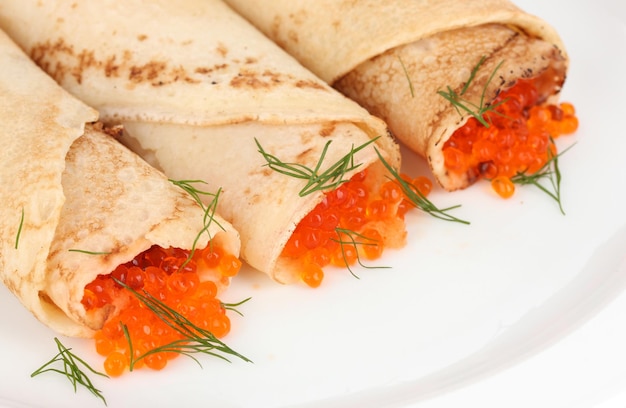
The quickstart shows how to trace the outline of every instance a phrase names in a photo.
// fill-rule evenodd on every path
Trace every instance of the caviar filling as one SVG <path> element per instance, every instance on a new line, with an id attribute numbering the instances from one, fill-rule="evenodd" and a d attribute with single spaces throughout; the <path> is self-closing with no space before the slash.
<path id="1" fill-rule="evenodd" d="M 447 140 L 443 148 L 444 161 L 446 169 L 453 174 L 460 175 L 466 174 L 469 181 L 484 178 L 492 181 L 492 186 L 500 196 L 507 197 L 513 194 L 512 183 L 510 179 L 518 173 L 533 174 L 542 168 L 557 152 L 552 140 L 562 135 L 573 133 L 578 127 L 578 122 L 573 105 L 564 102 L 559 105 L 542 104 L 546 98 L 542 91 L 545 87 L 545 78 L 538 77 L 533 79 L 518 79 L 512 87 L 501 92 L 491 105 L 497 107 L 483 116 L 489 126 L 484 126 L 473 116 Z"/>
<path id="2" fill-rule="evenodd" d="M 102 328 L 95 333 L 95 344 L 97 352 L 105 357 L 104 369 L 111 376 L 119 376 L 128 368 L 130 360 L 130 348 L 122 327 L 126 326 L 131 339 L 134 359 L 151 350 L 185 338 L 150 310 L 130 291 L 116 282 L 115 279 L 138 292 L 146 292 L 185 317 L 196 327 L 209 331 L 217 338 L 224 337 L 230 330 L 230 322 L 222 302 L 216 297 L 219 285 L 226 284 L 231 277 L 237 274 L 241 266 L 240 260 L 217 245 L 209 245 L 204 249 L 195 251 L 193 257 L 188 261 L 190 251 L 174 248 L 164 248 L 153 246 L 130 261 L 117 267 L 111 274 L 99 276 L 85 287 L 82 303 L 87 311 L 112 305 L 123 305 L 122 310 L 107 320 Z M 164 368 L 169 360 L 180 354 L 172 352 L 156 352 L 134 363 L 133 370 L 144 366 L 157 370 Z M 217 284 L 211 280 L 201 280 L 200 276 L 210 275 L 217 278 Z"/>
<path id="3" fill-rule="evenodd" d="M 379 258 L 386 247 L 402 247 L 405 237 L 404 216 L 414 205 L 405 196 L 398 181 L 387 181 L 378 188 L 374 188 L 367 169 L 356 174 L 348 181 L 342 184 L 336 189 L 326 193 L 322 201 L 305 217 L 300 221 L 283 250 L 281 256 L 292 260 L 300 272 L 300 278 L 311 287 L 319 287 L 324 277 L 323 268 L 328 265 L 343 267 L 349 267 L 363 260 L 373 260 Z M 431 191 L 432 183 L 429 179 L 421 176 L 411 180 L 407 175 L 400 175 L 409 183 L 417 188 L 425 196 Z"/>

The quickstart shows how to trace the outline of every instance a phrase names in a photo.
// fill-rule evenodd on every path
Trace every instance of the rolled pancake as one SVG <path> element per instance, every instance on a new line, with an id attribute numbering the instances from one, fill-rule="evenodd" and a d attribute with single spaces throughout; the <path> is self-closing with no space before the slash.
<path id="1" fill-rule="evenodd" d="M 210 191 L 222 190 L 218 210 L 241 234 L 243 260 L 281 282 L 298 280 L 298 272 L 279 260 L 282 249 L 297 225 L 324 197 L 322 190 L 302 197 L 298 193 L 306 182 L 270 170 L 258 149 L 256 141 L 268 152 L 286 162 L 315 167 L 327 142 L 331 141 L 320 172 L 356 148 L 376 138 L 376 142 L 354 154 L 353 161 L 361 167 L 344 175 L 345 180 L 366 167 L 384 181 L 384 169 L 375 150 L 375 145 L 388 163 L 398 169 L 400 162 L 399 149 L 389 134 L 384 123 L 313 75 L 220 1 L 200 0 L 143 2 L 138 0 L 119 2 L 105 0 L 88 2 L 61 1 L 45 4 L 31 0 L 4 5 L 0 10 L 0 23 L 31 57 L 66 89 L 99 110 L 104 123 L 124 125 L 123 142 L 171 178 L 200 179 L 206 181 Z"/>
<path id="2" fill-rule="evenodd" d="M 426 158 L 437 180 L 445 189 L 452 190 L 467 187 L 476 179 L 474 173 L 452 174 L 445 169 L 442 151 L 443 145 L 457 129 L 464 125 L 471 116 L 468 112 L 460 112 L 437 92 L 449 89 L 460 92 L 484 56 L 484 61 L 463 98 L 477 104 L 485 90 L 485 104 L 491 103 L 501 90 L 511 86 L 519 78 L 543 77 L 540 102 L 555 101 L 565 79 L 568 61 L 564 45 L 556 30 L 543 20 L 523 11 L 507 0 L 468 1 L 450 0 L 351 1 L 324 0 L 315 2 L 303 0 L 225 0 L 235 9 L 316 74 L 374 114 L 384 119 L 395 136 L 413 150 Z M 489 82 L 489 76 L 497 69 L 495 80 Z"/>
<path id="3" fill-rule="evenodd" d="M 70 95 L 34 64 L 4 33 L 0 32 L 0 136 L 3 148 L 0 152 L 0 177 L 2 205 L 0 209 L 0 276 L 3 282 L 39 320 L 61 334 L 72 336 L 88 336 L 102 326 L 104 319 L 116 311 L 109 308 L 98 309 L 88 314 L 81 303 L 85 286 L 99 275 L 105 275 L 154 245 L 190 249 L 198 237 L 197 248 L 205 248 L 210 237 L 234 254 L 238 254 L 240 245 L 237 233 L 229 224 L 216 215 L 208 234 L 198 235 L 204 227 L 204 212 L 196 202 L 159 172 L 115 140 L 90 123 L 97 119 L 97 112 Z"/>

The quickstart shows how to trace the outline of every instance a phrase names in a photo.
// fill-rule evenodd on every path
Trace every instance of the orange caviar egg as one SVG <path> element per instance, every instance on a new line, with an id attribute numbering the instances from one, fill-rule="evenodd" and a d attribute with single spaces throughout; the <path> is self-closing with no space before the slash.
<path id="1" fill-rule="evenodd" d="M 470 179 L 481 177 L 492 181 L 492 187 L 501 197 L 508 198 L 515 190 L 511 183 L 503 183 L 504 178 L 509 180 L 518 173 L 532 174 L 540 170 L 556 153 L 556 148 L 550 140 L 576 131 L 578 127 L 578 119 L 573 105 L 565 102 L 558 105 L 538 105 L 539 98 L 534 79 L 520 79 L 510 88 L 505 90 L 493 101 L 492 106 L 498 106 L 494 111 L 489 111 L 482 116 L 490 126 L 484 126 L 475 118 L 470 118 L 465 125 L 456 131 L 444 145 L 443 154 L 445 166 L 450 172 L 458 174 L 468 174 Z"/>
<path id="2" fill-rule="evenodd" d="M 332 265 L 341 267 L 354 265 L 357 261 L 358 254 L 356 246 L 349 243 L 340 246 L 339 250 L 335 251 L 332 255 L 330 261 Z"/>
<path id="3" fill-rule="evenodd" d="M 381 198 L 386 201 L 391 203 L 400 202 L 403 198 L 403 194 L 401 186 L 397 183 L 392 181 L 387 181 L 381 186 L 380 191 Z"/>
<path id="4" fill-rule="evenodd" d="M 147 356 L 144 361 L 146 366 L 154 370 L 160 370 L 164 368 L 167 364 L 168 359 L 165 353 L 154 353 Z"/>
<path id="5" fill-rule="evenodd" d="M 314 264 L 322 268 L 330 263 L 330 250 L 326 246 L 314 248 L 310 250 L 305 254 L 303 260 L 307 263 Z"/>
<path id="6" fill-rule="evenodd" d="M 299 264 L 301 281 L 313 288 L 320 286 L 324 276 L 323 268 L 328 265 L 343 267 L 355 265 L 363 257 L 370 260 L 377 259 L 382 255 L 387 241 L 392 242 L 396 236 L 400 236 L 406 232 L 390 227 L 404 221 L 404 216 L 414 205 L 405 196 L 401 185 L 395 180 L 386 181 L 376 189 L 372 189 L 368 173 L 367 169 L 354 175 L 349 181 L 342 184 L 336 189 L 326 193 L 324 199 L 307 215 L 302 219 L 283 249 L 281 256 L 294 260 Z M 420 191 L 425 197 L 432 188 L 432 182 L 424 177 L 412 178 L 405 175 L 400 176 L 413 188 Z"/>
<path id="7" fill-rule="evenodd" d="M 230 321 L 229 317 L 222 313 L 218 313 L 213 315 L 209 321 L 210 323 L 206 328 L 218 338 L 224 337 L 230 330 Z"/>
<path id="8" fill-rule="evenodd" d="M 504 198 L 508 198 L 512 197 L 515 191 L 515 186 L 513 182 L 509 178 L 501 176 L 498 176 L 491 180 L 491 185 L 493 189 L 500 197 Z"/>
<path id="9" fill-rule="evenodd" d="M 106 356 L 110 354 L 115 348 L 115 344 L 113 340 L 105 335 L 102 331 L 97 331 L 94 337 L 96 349 L 97 353 L 101 355 Z"/>
<path id="10" fill-rule="evenodd" d="M 431 192 L 432 188 L 432 181 L 428 178 L 423 176 L 419 176 L 411 180 L 411 185 L 415 187 L 421 194 L 421 195 L 426 196 Z"/>
<path id="11" fill-rule="evenodd" d="M 123 354 L 117 351 L 113 351 L 107 355 L 104 364 L 104 368 L 107 374 L 112 377 L 117 377 L 122 375 L 128 364 L 127 365 L 128 358 Z"/>
<path id="12" fill-rule="evenodd" d="M 241 269 L 242 263 L 238 258 L 231 254 L 225 254 L 222 258 L 219 264 L 219 269 L 222 275 L 228 277 L 234 277 L 238 272 Z"/>
<path id="13" fill-rule="evenodd" d="M 322 268 L 318 265 L 314 263 L 304 263 L 303 267 L 302 265 L 301 276 L 302 280 L 309 286 L 314 288 L 319 286 L 323 280 L 324 274 Z"/>
<path id="14" fill-rule="evenodd" d="M 363 236 L 367 237 L 369 240 L 364 240 L 363 245 L 360 249 L 362 250 L 366 258 L 370 260 L 374 260 L 381 257 L 384 249 L 383 243 L 383 239 L 379 231 L 372 228 L 369 228 L 363 231 Z"/>
<path id="15" fill-rule="evenodd" d="M 175 248 L 165 249 L 155 246 L 140 254 L 131 261 L 119 266 L 110 275 L 100 275 L 85 287 L 82 303 L 87 311 L 102 307 L 115 300 L 126 299 L 126 305 L 117 315 L 109 319 L 94 335 L 96 351 L 105 358 L 104 369 L 111 377 L 120 376 L 130 365 L 131 360 L 129 343 L 122 327 L 124 326 L 131 339 L 134 359 L 133 370 L 144 366 L 156 370 L 166 367 L 168 360 L 180 354 L 173 352 L 150 352 L 175 341 L 185 340 L 183 336 L 158 317 L 130 292 L 113 280 L 118 280 L 136 291 L 145 291 L 182 315 L 199 328 L 210 331 L 214 336 L 220 338 L 227 335 L 230 330 L 230 321 L 221 302 L 216 297 L 218 290 L 216 283 L 209 281 L 200 282 L 197 270 L 198 264 L 203 266 L 212 265 L 213 269 L 219 271 L 223 278 L 236 275 L 242 263 L 231 254 L 216 246 L 210 245 L 203 250 L 195 251 L 193 257 L 189 259 L 189 252 Z M 136 359 L 149 352 L 144 359 Z"/>

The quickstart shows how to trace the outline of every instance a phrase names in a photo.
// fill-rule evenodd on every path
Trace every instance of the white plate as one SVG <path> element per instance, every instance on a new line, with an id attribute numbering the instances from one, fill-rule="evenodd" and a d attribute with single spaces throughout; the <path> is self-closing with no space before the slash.
<path id="1" fill-rule="evenodd" d="M 431 199 L 440 206 L 463 204 L 454 214 L 472 221 L 470 226 L 448 223 L 420 214 L 409 215 L 409 245 L 401 251 L 387 253 L 378 264 L 391 269 L 356 269 L 358 280 L 346 272 L 328 273 L 323 286 L 313 291 L 303 286 L 282 287 L 251 271 L 243 271 L 223 300 L 236 301 L 252 295 L 252 300 L 241 308 L 246 317 L 234 317 L 232 331 L 225 341 L 255 363 L 202 358 L 202 369 L 189 359 L 178 358 L 163 372 L 140 370 L 117 379 L 92 378 L 111 406 L 176 406 L 183 402 L 216 407 L 349 407 L 409 406 L 422 402 L 433 407 L 468 405 L 467 400 L 486 406 L 559 406 L 591 392 L 585 385 L 617 395 L 626 390 L 626 384 L 601 382 L 626 377 L 617 367 L 626 367 L 622 343 L 596 341 L 590 350 L 584 340 L 570 341 L 590 327 L 592 339 L 599 328 L 626 326 L 624 321 L 599 324 L 603 316 L 618 318 L 626 306 L 623 297 L 605 309 L 626 287 L 626 139 L 622 128 L 626 109 L 626 5 L 620 0 L 598 0 L 591 2 L 520 0 L 519 5 L 553 23 L 563 36 L 571 56 L 571 69 L 563 96 L 577 106 L 581 127 L 575 136 L 558 140 L 561 147 L 577 144 L 560 159 L 564 217 L 551 199 L 531 187 L 521 188 L 510 201 L 494 197 L 485 182 L 459 193 L 433 192 Z M 30 379 L 30 373 L 55 354 L 54 333 L 37 322 L 3 286 L 0 290 L 0 405 L 12 407 L 100 407 L 104 404 L 82 388 L 75 393 L 64 377 L 50 374 Z M 89 341 L 62 338 L 63 343 L 98 368 L 101 362 Z M 569 345 L 596 357 L 573 368 L 553 351 Z M 522 398 L 552 389 L 552 400 Z M 423 165 L 412 165 L 407 169 L 424 173 Z M 613 363 L 609 357 L 619 354 L 623 360 Z M 546 362 L 533 367 L 535 359 Z"/>

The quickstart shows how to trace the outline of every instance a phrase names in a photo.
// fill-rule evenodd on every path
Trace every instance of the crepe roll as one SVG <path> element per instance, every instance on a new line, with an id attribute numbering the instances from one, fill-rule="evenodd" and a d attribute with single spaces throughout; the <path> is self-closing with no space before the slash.
<path id="1" fill-rule="evenodd" d="M 232 226 L 216 213 L 208 213 L 190 195 L 112 137 L 97 122 L 97 112 L 65 91 L 38 67 L 4 33 L 0 32 L 0 133 L 2 147 L 0 151 L 0 223 L 0 278 L 5 285 L 34 316 L 57 333 L 68 336 L 93 337 L 107 323 L 126 313 L 136 313 L 134 297 L 122 287 L 121 282 L 140 292 L 149 289 L 149 273 L 145 272 L 148 257 L 158 252 L 170 254 L 171 259 L 152 262 L 152 274 L 167 269 L 178 278 L 188 272 L 217 290 L 227 287 L 230 277 L 221 275 L 219 268 L 196 262 L 197 256 L 213 249 L 238 257 L 240 248 L 239 236 Z M 183 263 L 192 252 L 198 254 L 183 268 Z M 128 320 L 129 331 L 136 327 Z"/>
<path id="2" fill-rule="evenodd" d="M 222 191 L 217 211 L 241 233 L 242 257 L 248 264 L 282 283 L 304 282 L 314 287 L 320 284 L 326 264 L 354 265 L 355 248 L 365 247 L 359 241 L 365 239 L 376 248 L 402 247 L 406 236 L 400 199 L 390 203 L 372 219 L 365 208 L 371 201 L 380 200 L 380 186 L 392 178 L 387 169 L 400 169 L 399 147 L 389 133 L 386 124 L 312 74 L 221 1 L 208 0 L 160 1 L 57 1 L 51 4 L 30 0 L 4 5 L 0 10 L 0 23 L 35 61 L 67 90 L 100 111 L 104 124 L 123 127 L 121 141 L 173 179 L 194 179 L 206 181 L 209 191 Z"/>
<path id="3" fill-rule="evenodd" d="M 321 78 L 387 122 L 394 136 L 426 159 L 437 181 L 447 190 L 463 189 L 479 179 L 511 178 L 520 173 L 537 172 L 556 155 L 551 139 L 576 130 L 578 123 L 572 104 L 557 105 L 560 92 L 566 78 L 569 61 L 565 46 L 557 31 L 545 21 L 522 10 L 507 0 L 468 1 L 446 0 L 343 1 L 337 0 L 309 1 L 305 0 L 227 0 L 225 1 Z"/>

